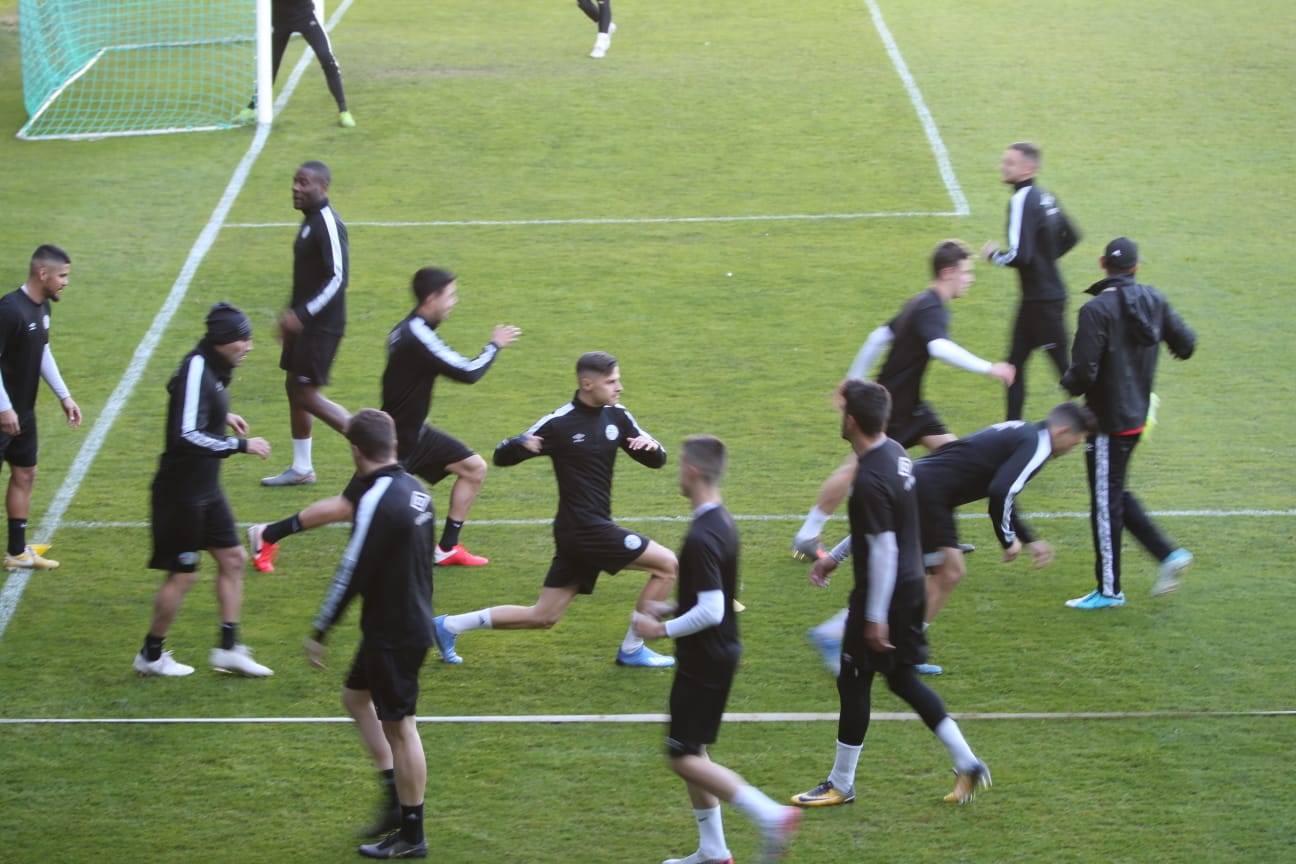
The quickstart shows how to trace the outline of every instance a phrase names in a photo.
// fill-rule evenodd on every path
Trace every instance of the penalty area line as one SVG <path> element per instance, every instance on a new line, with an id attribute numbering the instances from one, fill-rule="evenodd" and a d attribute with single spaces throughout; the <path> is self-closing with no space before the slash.
<path id="1" fill-rule="evenodd" d="M 1279 709 L 1244 711 L 1198 711 L 1176 710 L 1113 712 L 955 712 L 949 715 L 959 721 L 1082 720 L 1213 719 L 1296 716 L 1296 710 Z M 324 717 L 220 717 L 92 718 L 0 718 L 0 726 L 33 725 L 277 725 L 348 724 L 354 721 L 348 716 Z M 417 715 L 417 722 L 425 724 L 620 724 L 667 723 L 670 715 L 655 713 L 631 713 L 624 714 L 462 715 Z M 812 722 L 837 722 L 837 712 L 742 712 L 724 714 L 723 721 L 727 723 Z M 870 720 L 893 722 L 920 721 L 917 714 L 906 712 L 874 712 Z"/>

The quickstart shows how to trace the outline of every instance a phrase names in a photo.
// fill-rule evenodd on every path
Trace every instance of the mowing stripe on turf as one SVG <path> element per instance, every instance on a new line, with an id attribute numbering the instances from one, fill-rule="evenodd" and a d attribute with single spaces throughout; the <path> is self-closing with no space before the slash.
<path id="1" fill-rule="evenodd" d="M 1278 510 L 1238 509 L 1234 510 L 1178 510 L 1150 511 L 1149 515 L 1158 518 L 1186 517 L 1190 518 L 1279 517 L 1296 517 L 1296 509 Z M 87 529 L 141 529 L 149 527 L 149 523 L 140 521 L 67 521 L 62 523 L 65 527 Z M 550 518 L 474 519 L 471 524 L 475 526 L 547 526 L 553 524 Z M 692 515 L 642 516 L 616 517 L 618 523 L 680 523 L 692 521 Z M 805 515 L 789 514 L 733 514 L 734 521 L 769 522 L 800 521 Z M 1021 513 L 1021 518 L 1036 520 L 1061 519 L 1086 519 L 1090 513 L 1073 511 Z M 989 518 L 985 513 L 958 513 L 955 517 L 962 520 L 977 520 Z M 348 527 L 350 523 L 344 522 L 324 527 Z M 838 515 L 830 518 L 835 521 L 845 521 L 846 516 Z M 241 523 L 240 527 L 246 527 L 252 523 Z"/>
<path id="2" fill-rule="evenodd" d="M 403 228 L 580 225 L 615 225 L 776 221 L 850 220 L 927 217 L 955 217 L 969 214 L 951 211 L 897 211 L 893 212 L 747 215 L 654 217 L 538 219 L 470 220 L 396 221 L 365 221 L 347 220 L 348 227 Z M 297 223 L 275 222 L 231 223 L 224 227 L 232 229 L 281 229 L 295 227 Z"/>
<path id="3" fill-rule="evenodd" d="M 1211 719 L 1277 716 L 1296 716 L 1296 710 L 1208 711 L 1163 711 L 1102 712 L 954 712 L 949 715 L 959 721 L 1082 720 Z M 323 717 L 220 717 L 92 718 L 16 718 L 0 719 L 0 725 L 109 725 L 264 724 L 348 724 L 354 721 L 348 716 Z M 477 724 L 644 723 L 665 724 L 670 715 L 654 713 L 628 714 L 482 715 L 418 715 L 417 722 L 429 724 Z M 765 712 L 761 713 L 725 713 L 722 720 L 727 723 L 799 722 L 837 722 L 837 712 Z M 875 712 L 871 716 L 872 721 L 920 721 L 917 714 L 905 712 Z"/>
<path id="4" fill-rule="evenodd" d="M 236 168 L 212 215 L 193 245 L 182 269 L 118 384 L 106 402 L 103 413 L 97 418 L 48 509 L 33 532 L 36 542 L 50 542 L 63 522 L 63 516 L 103 445 L 110 430 L 136 387 L 171 320 L 185 297 L 199 266 L 215 242 L 228 214 L 247 179 L 269 136 L 270 127 L 258 126 L 251 144 Z M 30 578 L 30 571 L 18 570 L 11 573 L 0 593 L 0 638 L 4 634 Z M 274 113 L 278 114 L 291 96 L 307 67 L 313 60 L 313 53 L 307 47 L 275 102 Z M 326 27 L 331 30 L 350 6 L 353 0 L 343 0 Z"/>

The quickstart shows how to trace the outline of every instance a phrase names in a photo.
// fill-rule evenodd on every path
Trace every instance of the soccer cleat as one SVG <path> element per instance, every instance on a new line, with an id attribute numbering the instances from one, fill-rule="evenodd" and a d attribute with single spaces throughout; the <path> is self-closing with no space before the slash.
<path id="1" fill-rule="evenodd" d="M 255 108 L 251 107 L 245 107 L 239 111 L 234 121 L 239 124 L 250 124 L 255 122 L 257 113 Z"/>
<path id="2" fill-rule="evenodd" d="M 135 655 L 133 666 L 135 672 L 142 677 L 156 676 L 161 677 L 181 677 L 189 675 L 195 671 L 193 667 L 175 661 L 170 651 L 162 652 L 158 660 L 148 661 L 142 651 Z"/>
<path id="3" fill-rule="evenodd" d="M 268 677 L 273 675 L 273 670 L 253 660 L 251 651 L 246 645 L 236 644 L 232 649 L 212 648 L 210 655 L 210 665 L 218 672 L 241 675 L 245 677 Z"/>
<path id="4" fill-rule="evenodd" d="M 1095 589 L 1093 592 L 1082 597 L 1066 601 L 1067 607 L 1089 610 L 1123 606 L 1125 602 L 1125 596 L 1122 592 L 1112 596 L 1105 595 Z"/>
<path id="5" fill-rule="evenodd" d="M 448 551 L 444 551 L 438 545 L 434 550 L 434 563 L 439 566 L 482 566 L 489 563 L 489 559 L 468 552 L 460 543 Z"/>
<path id="6" fill-rule="evenodd" d="M 401 810 L 398 806 L 385 806 L 379 809 L 372 823 L 361 830 L 360 837 L 373 837 L 387 834 L 393 831 L 398 831 L 401 823 Z"/>
<path id="7" fill-rule="evenodd" d="M 818 653 L 829 670 L 835 676 L 839 675 L 840 669 L 841 639 L 826 636 L 818 632 L 818 627 L 807 631 L 807 638 Z"/>
<path id="8" fill-rule="evenodd" d="M 986 788 L 992 785 L 991 776 L 987 766 L 982 762 L 978 761 L 970 771 L 961 771 L 955 770 L 956 782 L 953 790 L 943 798 L 944 802 L 964 804 L 972 800 L 979 788 Z"/>
<path id="9" fill-rule="evenodd" d="M 58 561 L 45 558 L 28 544 L 20 555 L 6 554 L 4 560 L 5 569 L 55 570 L 60 566 Z"/>
<path id="10" fill-rule="evenodd" d="M 356 122 L 352 114 L 349 110 L 344 110 L 339 112 L 338 119 L 339 126 L 345 128 L 353 128 L 356 126 Z"/>
<path id="11" fill-rule="evenodd" d="M 589 56 L 595 59 L 600 59 L 604 57 L 610 45 L 610 34 L 600 33 L 596 38 L 596 42 L 594 47 Z"/>
<path id="12" fill-rule="evenodd" d="M 405 858 L 427 858 L 428 850 L 426 839 L 420 840 L 416 845 L 401 839 L 399 829 L 389 834 L 382 840 L 377 843 L 360 845 L 358 851 L 362 856 L 380 859 Z"/>
<path id="13" fill-rule="evenodd" d="M 793 807 L 784 807 L 782 815 L 773 824 L 762 826 L 760 850 L 757 860 L 765 864 L 772 864 L 782 859 L 793 835 L 799 826 L 801 811 Z"/>
<path id="14" fill-rule="evenodd" d="M 958 547 L 965 555 L 976 551 L 976 546 L 973 544 L 962 542 L 958 543 Z"/>
<path id="15" fill-rule="evenodd" d="M 274 572 L 275 568 L 273 563 L 279 548 L 278 544 L 269 543 L 263 540 L 264 524 L 255 524 L 246 529 L 254 567 L 258 572 Z"/>
<path id="16" fill-rule="evenodd" d="M 805 807 L 831 806 L 852 803 L 857 799 L 853 786 L 843 791 L 836 789 L 830 780 L 827 780 L 810 790 L 796 795 L 791 798 L 791 803 Z"/>
<path id="17" fill-rule="evenodd" d="M 797 560 L 812 561 L 826 557 L 829 553 L 819 537 L 808 540 L 794 540 L 791 547 L 792 557 Z"/>
<path id="18" fill-rule="evenodd" d="M 277 487 L 303 485 L 314 485 L 316 481 L 316 476 L 314 471 L 299 472 L 290 466 L 278 475 L 262 478 L 260 482 L 262 486 Z"/>
<path id="19" fill-rule="evenodd" d="M 661 864 L 734 864 L 734 860 L 732 857 L 722 858 L 703 858 L 699 849 L 685 858 L 679 858 L 665 859 Z"/>
<path id="20" fill-rule="evenodd" d="M 1180 587 L 1180 577 L 1190 567 L 1194 560 L 1192 553 L 1185 549 L 1181 548 L 1175 550 L 1162 561 L 1158 573 L 1158 578 L 1151 591 L 1151 596 L 1159 596 L 1172 592 Z"/>
<path id="21" fill-rule="evenodd" d="M 618 648 L 616 659 L 616 665 L 631 667 L 662 668 L 675 666 L 675 658 L 654 652 L 645 645 L 641 645 L 637 650 L 628 653 Z"/>
<path id="22" fill-rule="evenodd" d="M 914 665 L 914 670 L 920 675 L 941 675 L 944 669 L 939 665 L 928 663 L 920 663 Z"/>
<path id="23" fill-rule="evenodd" d="M 463 658 L 458 655 L 455 649 L 456 634 L 451 633 L 445 626 L 446 615 L 441 615 L 434 618 L 434 629 L 438 650 L 441 656 L 442 662 L 450 664 L 463 664 Z"/>

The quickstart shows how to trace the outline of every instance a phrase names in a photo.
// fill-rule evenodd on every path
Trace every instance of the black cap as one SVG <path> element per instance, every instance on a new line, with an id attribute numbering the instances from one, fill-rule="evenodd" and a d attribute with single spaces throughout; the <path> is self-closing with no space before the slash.
<path id="1" fill-rule="evenodd" d="M 1114 239 L 1107 244 L 1104 254 L 1104 265 L 1106 269 L 1114 271 L 1130 271 L 1139 263 L 1139 255 L 1137 243 L 1128 238 L 1123 236 Z"/>
<path id="2" fill-rule="evenodd" d="M 220 302 L 211 307 L 206 319 L 206 338 L 211 344 L 220 345 L 250 339 L 252 335 L 252 323 L 246 314 L 236 307 L 225 302 Z"/>

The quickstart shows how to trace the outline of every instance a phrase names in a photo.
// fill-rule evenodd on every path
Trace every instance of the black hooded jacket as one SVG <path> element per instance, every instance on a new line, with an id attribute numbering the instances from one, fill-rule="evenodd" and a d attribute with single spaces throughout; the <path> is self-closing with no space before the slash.
<path id="1" fill-rule="evenodd" d="M 1145 427 L 1161 342 L 1165 342 L 1173 357 L 1186 360 L 1195 351 L 1196 337 L 1157 288 L 1136 283 L 1132 272 L 1109 275 L 1086 290 L 1096 296 L 1080 309 L 1070 366 L 1061 379 L 1061 386 L 1073 395 L 1084 395 L 1088 407 L 1095 413 L 1101 433 L 1114 435 L 1135 434 Z"/>

